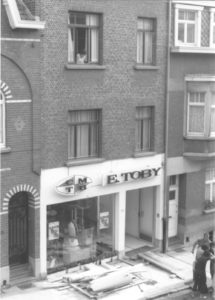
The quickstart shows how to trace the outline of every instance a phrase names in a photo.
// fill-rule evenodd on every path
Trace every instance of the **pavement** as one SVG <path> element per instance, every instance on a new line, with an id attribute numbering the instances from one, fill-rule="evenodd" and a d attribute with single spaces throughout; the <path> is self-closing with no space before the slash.
<path id="1" fill-rule="evenodd" d="M 8 300 L 32 300 L 36 299 L 45 300 L 49 298 L 52 300 L 71 300 L 102 299 L 107 300 L 132 299 L 134 300 L 155 299 L 162 296 L 169 297 L 175 293 L 186 292 L 191 292 L 190 288 L 192 284 L 192 271 L 193 255 L 189 248 L 184 248 L 180 246 L 170 250 L 163 254 L 156 250 L 152 251 L 141 252 L 133 257 L 126 257 L 122 260 L 115 259 L 113 260 L 108 259 L 100 265 L 91 264 L 86 266 L 87 269 L 104 268 L 109 264 L 109 267 L 120 268 L 122 269 L 132 265 L 142 264 L 141 268 L 141 272 L 134 276 L 131 283 L 125 287 L 116 289 L 114 291 L 102 292 L 95 294 L 90 293 L 80 284 L 72 284 L 62 282 L 62 277 L 74 272 L 75 269 L 70 269 L 68 274 L 64 271 L 48 275 L 47 280 L 23 284 L 4 289 L 1 298 Z M 207 282 L 208 286 L 211 286 L 209 270 L 209 263 L 206 268 L 208 281 Z M 198 295 L 192 294 L 192 298 L 198 299 Z M 75 270 L 77 272 L 83 272 L 83 270 Z M 174 297 L 165 299 L 176 299 Z M 190 299 L 188 298 L 179 298 L 182 299 Z"/>

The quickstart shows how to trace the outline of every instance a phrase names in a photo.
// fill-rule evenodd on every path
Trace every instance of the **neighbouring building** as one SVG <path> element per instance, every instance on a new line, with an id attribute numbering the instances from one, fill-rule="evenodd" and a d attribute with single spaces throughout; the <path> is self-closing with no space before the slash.
<path id="1" fill-rule="evenodd" d="M 37 276 L 39 272 L 40 238 L 40 165 L 40 103 L 41 99 L 40 92 L 40 34 L 45 24 L 36 16 L 40 14 L 38 1 L 26 0 L 3 0 L 1 6 L 1 80 L 0 118 L 1 120 L 0 128 L 1 176 L 0 237 L 0 243 L 1 247 L 0 252 L 0 284 L 11 282 L 21 274 L 27 276 L 32 275 Z"/>
<path id="2" fill-rule="evenodd" d="M 86 0 L 56 1 L 45 0 L 41 2 L 42 19 L 46 21 L 42 51 L 42 75 L 43 83 L 41 116 L 43 137 L 40 186 L 40 270 L 42 275 L 94 259 L 117 254 L 121 255 L 130 250 L 140 247 L 161 247 L 163 238 L 162 229 L 163 205 L 163 180 L 165 112 L 166 90 L 167 41 L 168 32 L 167 2 L 158 0 L 149 1 L 131 0 L 118 0 L 102 1 Z"/>
<path id="3" fill-rule="evenodd" d="M 169 111 L 168 134 L 168 155 L 167 170 L 169 178 L 169 227 L 170 240 L 178 237 L 182 242 L 187 245 L 191 244 L 205 233 L 209 233 L 211 239 L 214 239 L 215 221 L 215 5 L 214 1 L 177 1 L 173 0 L 171 3 L 171 25 L 169 83 Z"/>

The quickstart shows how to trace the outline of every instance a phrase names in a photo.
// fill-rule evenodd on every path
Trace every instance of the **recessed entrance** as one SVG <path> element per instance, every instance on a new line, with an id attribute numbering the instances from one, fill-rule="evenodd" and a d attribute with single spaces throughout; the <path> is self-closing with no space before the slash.
<path id="1" fill-rule="evenodd" d="M 152 187 L 148 188 L 140 189 L 136 190 L 128 191 L 126 197 L 126 241 L 129 241 L 128 236 L 136 240 L 135 244 L 138 246 L 136 248 L 147 245 L 153 244 L 154 232 L 154 191 Z M 130 249 L 126 249 L 127 251 Z"/>
<path id="2" fill-rule="evenodd" d="M 12 197 L 9 203 L 9 265 L 20 264 L 24 264 L 28 262 L 28 193 L 24 192 L 19 192 Z"/>

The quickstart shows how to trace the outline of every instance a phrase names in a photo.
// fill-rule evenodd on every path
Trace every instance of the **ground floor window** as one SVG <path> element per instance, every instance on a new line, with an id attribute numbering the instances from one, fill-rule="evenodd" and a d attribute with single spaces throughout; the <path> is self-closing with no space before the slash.
<path id="1" fill-rule="evenodd" d="M 49 273 L 55 271 L 83 263 L 110 256 L 114 254 L 114 194 L 98 197 L 79 200 L 61 204 L 51 205 L 47 207 L 47 267 Z"/>

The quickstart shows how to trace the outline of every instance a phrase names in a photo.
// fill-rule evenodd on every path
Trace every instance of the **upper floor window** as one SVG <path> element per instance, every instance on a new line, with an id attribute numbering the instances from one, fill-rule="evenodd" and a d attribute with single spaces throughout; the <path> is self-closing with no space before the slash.
<path id="1" fill-rule="evenodd" d="M 100 136 L 99 131 L 100 125 L 101 119 L 100 121 L 101 114 L 100 110 L 80 110 L 76 111 L 70 111 L 68 116 L 69 132 L 69 159 L 82 158 L 99 157 L 99 137 Z"/>
<path id="2" fill-rule="evenodd" d="M 144 152 L 151 151 L 153 146 L 152 144 L 153 128 L 153 107 L 137 107 L 136 110 L 136 151 L 139 152 Z"/>
<path id="3" fill-rule="evenodd" d="M 70 63 L 81 64 L 86 64 L 84 63 L 93 64 L 99 64 L 99 26 L 100 20 L 99 15 L 95 14 L 82 13 L 76 12 L 69 12 L 69 21 L 68 44 L 68 60 Z"/>
<path id="4" fill-rule="evenodd" d="M 5 125 L 5 98 L 2 92 L 0 92 L 0 147 L 5 147 L 6 142 Z"/>
<path id="5" fill-rule="evenodd" d="M 211 82 L 212 83 L 206 82 L 188 82 L 187 85 L 187 136 L 214 137 L 215 135 L 215 83 Z"/>
<path id="6" fill-rule="evenodd" d="M 206 170 L 205 187 L 205 200 L 211 202 L 215 202 L 215 168 L 211 168 Z"/>
<path id="7" fill-rule="evenodd" d="M 155 20 L 150 18 L 138 18 L 137 25 L 137 63 L 151 65 L 155 63 Z"/>
<path id="8" fill-rule="evenodd" d="M 215 8 L 211 8 L 210 11 L 210 47 L 215 47 Z"/>
<path id="9" fill-rule="evenodd" d="M 175 4 L 175 29 L 174 36 L 175 46 L 196 46 L 200 47 L 201 39 L 201 12 L 203 9 L 203 7 L 195 6 L 191 6 L 185 5 Z"/>

